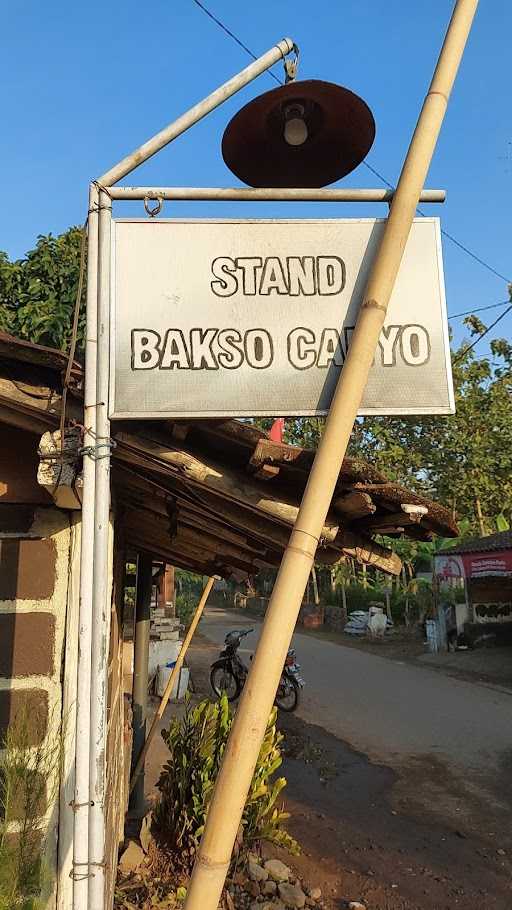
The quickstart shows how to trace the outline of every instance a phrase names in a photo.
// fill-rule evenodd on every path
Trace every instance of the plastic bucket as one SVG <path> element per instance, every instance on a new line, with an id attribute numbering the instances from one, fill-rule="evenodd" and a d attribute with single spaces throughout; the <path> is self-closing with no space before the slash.
<path id="1" fill-rule="evenodd" d="M 170 698 L 171 701 L 177 701 L 184 698 L 188 688 L 189 680 L 189 669 L 186 667 L 182 667 L 178 675 L 178 679 L 174 683 Z M 172 672 L 175 665 L 175 661 L 165 666 L 158 668 L 156 687 L 157 696 L 162 697 Z"/>

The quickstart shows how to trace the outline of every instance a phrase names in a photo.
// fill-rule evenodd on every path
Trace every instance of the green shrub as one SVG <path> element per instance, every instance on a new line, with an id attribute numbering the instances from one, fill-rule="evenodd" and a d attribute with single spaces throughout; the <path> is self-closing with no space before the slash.
<path id="1" fill-rule="evenodd" d="M 185 627 L 188 627 L 191 621 L 197 607 L 200 595 L 196 597 L 194 593 L 190 592 L 176 594 L 176 616 L 178 617 Z"/>
<path id="2" fill-rule="evenodd" d="M 181 856 L 193 857 L 203 831 L 207 812 L 232 722 L 232 717 L 226 697 L 217 702 L 202 701 L 194 710 L 188 706 L 183 719 L 176 718 L 162 735 L 171 753 L 157 785 L 161 795 L 153 813 L 153 822 L 159 845 Z M 294 853 L 300 852 L 298 845 L 282 826 L 288 815 L 276 803 L 287 781 L 282 777 L 273 779 L 282 761 L 279 747 L 283 737 L 276 729 L 276 709 L 270 717 L 243 814 L 237 849 L 238 858 L 242 857 L 263 838 Z"/>
<path id="3" fill-rule="evenodd" d="M 50 886 L 50 876 L 44 861 L 45 841 L 42 820 L 53 803 L 58 792 L 62 751 L 61 738 L 57 736 L 51 740 L 44 736 L 45 731 L 34 730 L 35 720 L 26 709 L 19 712 L 7 730 L 0 745 L 2 752 L 0 756 L 0 910 L 38 910 L 46 904 L 40 897 L 41 890 Z M 42 741 L 33 746 L 34 739 Z"/>

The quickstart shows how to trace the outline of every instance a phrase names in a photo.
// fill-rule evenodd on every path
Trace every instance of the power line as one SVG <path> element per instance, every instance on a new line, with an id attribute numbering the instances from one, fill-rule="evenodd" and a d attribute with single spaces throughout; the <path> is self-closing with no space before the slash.
<path id="1" fill-rule="evenodd" d="M 445 230 L 441 228 L 441 233 L 449 240 L 470 257 L 481 265 L 497 277 L 508 283 L 512 283 L 512 279 L 508 278 L 502 274 L 466 246 Z M 233 40 L 255 61 L 257 58 L 253 51 L 246 45 L 218 18 L 199 0 L 192 1 L 220 28 Z M 394 189 L 395 187 L 375 168 L 366 161 L 361 163 L 388 187 Z M 280 85 L 284 84 L 270 69 L 267 73 Z M 425 213 L 418 208 L 418 214 L 423 217 L 428 217 Z"/>
<path id="2" fill-rule="evenodd" d="M 510 304 L 507 309 L 501 314 L 497 318 L 485 331 L 480 334 L 478 338 L 464 349 L 458 356 L 454 358 L 453 363 L 458 363 L 471 350 L 507 315 L 512 309 L 512 304 Z"/>
<path id="3" fill-rule="evenodd" d="M 448 315 L 448 319 L 451 320 L 474 314 L 480 312 L 496 308 L 502 306 L 504 306 L 510 303 L 510 299 L 482 307 L 472 309 L 464 312 L 451 315 Z"/>
<path id="4" fill-rule="evenodd" d="M 396 188 L 391 183 L 376 169 L 365 160 L 361 163 L 379 179 L 389 188 L 393 190 Z"/>
<path id="5" fill-rule="evenodd" d="M 199 0 L 193 0 L 193 2 L 215 23 L 233 40 L 254 60 L 257 60 L 257 56 L 219 19 Z M 280 85 L 284 84 L 279 79 L 272 71 L 268 70 L 267 73 L 272 78 Z"/>
<path id="6" fill-rule="evenodd" d="M 503 280 L 508 284 L 510 284 L 512 280 L 499 272 L 487 262 L 481 258 L 444 229 L 441 229 L 441 233 L 454 244 L 489 271 L 497 277 Z M 425 215 L 422 212 L 420 214 Z"/>
<path id="7" fill-rule="evenodd" d="M 511 283 L 511 279 L 503 275 L 487 262 L 480 257 L 443 228 L 441 228 L 441 234 L 472 258 L 496 276 L 508 283 Z M 396 189 L 380 172 L 366 161 L 362 161 L 363 165 L 369 170 L 389 188 Z M 428 217 L 420 208 L 416 208 L 418 213 L 422 217 Z"/>

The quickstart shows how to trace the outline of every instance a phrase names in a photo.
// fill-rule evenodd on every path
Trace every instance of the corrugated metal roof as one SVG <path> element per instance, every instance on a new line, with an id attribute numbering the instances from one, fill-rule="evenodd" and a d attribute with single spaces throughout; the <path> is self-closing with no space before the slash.
<path id="1" fill-rule="evenodd" d="M 452 547 L 443 550 L 440 556 L 448 553 L 457 554 L 461 554 L 479 552 L 490 552 L 508 549 L 512 549 L 512 531 L 506 531 L 483 537 L 473 538 L 466 540 Z"/>

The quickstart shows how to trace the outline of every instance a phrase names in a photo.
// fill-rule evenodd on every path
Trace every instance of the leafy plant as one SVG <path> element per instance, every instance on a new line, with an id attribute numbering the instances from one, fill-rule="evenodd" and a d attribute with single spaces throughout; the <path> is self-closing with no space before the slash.
<path id="1" fill-rule="evenodd" d="M 46 904 L 40 896 L 41 890 L 48 884 L 49 872 L 44 862 L 45 842 L 43 819 L 56 797 L 58 791 L 62 750 L 60 737 L 44 737 L 45 730 L 37 730 L 37 722 L 27 709 L 19 712 L 5 734 L 1 746 L 3 750 L 0 756 L 0 910 L 38 910 Z"/>
<path id="2" fill-rule="evenodd" d="M 185 592 L 176 594 L 176 615 L 187 628 L 191 621 L 198 604 L 199 596 L 191 592 Z"/>
<path id="3" fill-rule="evenodd" d="M 197 848 L 204 826 L 214 786 L 232 723 L 232 718 L 226 696 L 215 703 L 205 700 L 192 710 L 188 705 L 183 719 L 176 718 L 162 735 L 171 753 L 157 785 L 161 795 L 153 813 L 153 824 L 159 844 L 182 858 L 188 856 L 190 862 Z M 282 736 L 276 729 L 276 711 L 274 708 L 269 720 L 243 814 L 238 840 L 238 859 L 263 838 L 294 853 L 299 852 L 298 843 L 283 829 L 283 823 L 289 816 L 276 804 L 287 781 L 283 777 L 273 778 L 282 761 L 280 747 Z"/>
<path id="4" fill-rule="evenodd" d="M 82 240 L 82 227 L 74 227 L 56 237 L 51 234 L 38 237 L 36 247 L 23 258 L 12 262 L 5 253 L 0 251 L 0 329 L 33 342 L 62 349 L 68 348 L 80 270 L 80 252 Z M 78 347 L 83 348 L 85 325 L 85 308 L 83 307 L 79 322 Z M 86 290 L 84 281 L 81 304 L 84 304 Z"/>
<path id="5" fill-rule="evenodd" d="M 504 532 L 510 530 L 510 523 L 506 517 L 501 513 L 495 517 L 497 532 Z"/>

